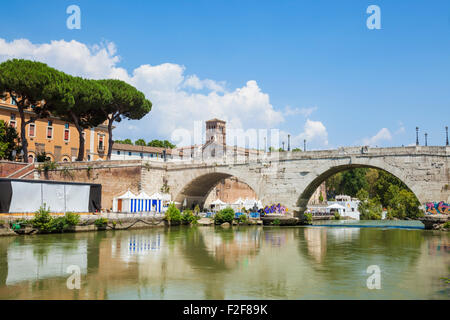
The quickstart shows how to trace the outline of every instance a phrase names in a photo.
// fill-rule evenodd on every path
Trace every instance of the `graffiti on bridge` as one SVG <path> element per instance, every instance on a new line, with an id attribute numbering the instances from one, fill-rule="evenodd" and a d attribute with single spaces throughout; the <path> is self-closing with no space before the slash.
<path id="1" fill-rule="evenodd" d="M 426 203 L 426 213 L 429 214 L 450 214 L 450 208 L 449 204 L 445 203 L 443 202 L 445 201 L 441 201 L 439 202 L 430 202 Z"/>

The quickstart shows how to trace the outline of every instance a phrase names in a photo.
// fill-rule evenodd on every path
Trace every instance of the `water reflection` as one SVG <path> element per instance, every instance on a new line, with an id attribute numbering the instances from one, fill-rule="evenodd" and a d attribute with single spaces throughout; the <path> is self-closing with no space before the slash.
<path id="1" fill-rule="evenodd" d="M 445 233 L 416 230 L 389 230 L 365 228 L 309 227 L 286 228 L 282 227 L 192 228 L 180 228 L 19 237 L 0 239 L 0 299 L 19 299 L 269 299 L 350 298 L 354 299 L 425 298 L 448 298 L 449 288 L 440 278 L 448 276 L 450 261 L 450 236 Z M 367 279 L 366 268 L 372 264 L 379 265 L 382 271 L 382 290 L 368 290 L 365 284 Z M 69 265 L 79 265 L 82 273 L 81 290 L 69 290 L 66 286 L 67 275 L 66 270 Z"/>

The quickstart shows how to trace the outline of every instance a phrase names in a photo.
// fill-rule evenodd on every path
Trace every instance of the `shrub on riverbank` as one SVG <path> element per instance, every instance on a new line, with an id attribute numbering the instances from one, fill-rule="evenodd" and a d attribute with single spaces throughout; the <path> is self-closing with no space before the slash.
<path id="1" fill-rule="evenodd" d="M 31 221 L 31 225 L 35 228 L 41 233 L 58 233 L 63 232 L 77 225 L 80 221 L 80 217 L 78 214 L 67 212 L 64 217 L 52 217 L 50 214 L 50 208 L 43 204 L 35 214 L 35 217 Z"/>
<path id="2" fill-rule="evenodd" d="M 245 214 L 241 214 L 243 215 L 240 215 L 238 220 L 239 222 L 239 224 L 248 224 L 249 221 L 247 215 Z"/>
<path id="3" fill-rule="evenodd" d="M 177 208 L 176 207 L 174 203 L 170 204 L 165 214 L 165 219 L 170 222 L 178 222 L 178 223 L 182 221 L 182 216 L 179 209 Z"/>
<path id="4" fill-rule="evenodd" d="M 313 219 L 312 217 L 312 213 L 304 213 L 304 223 L 308 224 L 312 224 Z"/>
<path id="5" fill-rule="evenodd" d="M 181 221 L 186 224 L 197 224 L 197 221 L 201 218 L 197 216 L 191 211 L 193 210 L 184 210 L 181 216 Z"/>
<path id="6" fill-rule="evenodd" d="M 339 213 L 340 212 L 335 212 L 334 215 L 334 220 L 340 220 L 341 218 L 341 217 Z"/>
<path id="7" fill-rule="evenodd" d="M 108 219 L 103 217 L 101 218 L 100 218 L 94 221 L 94 225 L 98 228 L 104 228 L 106 227 L 108 223 Z"/>
<path id="8" fill-rule="evenodd" d="M 235 214 L 234 210 L 232 208 L 228 207 L 228 208 L 223 209 L 216 213 L 216 214 L 214 217 L 215 224 L 221 224 L 227 222 L 231 224 L 232 224 Z"/>

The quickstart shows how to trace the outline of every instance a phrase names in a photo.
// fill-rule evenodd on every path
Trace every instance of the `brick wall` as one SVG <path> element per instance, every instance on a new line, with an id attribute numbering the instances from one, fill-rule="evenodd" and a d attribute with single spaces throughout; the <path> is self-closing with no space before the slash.
<path id="1" fill-rule="evenodd" d="M 6 161 L 0 160 L 0 177 L 4 177 L 4 178 L 22 168 L 26 166 L 27 165 L 26 163 L 22 163 L 16 162 Z"/>

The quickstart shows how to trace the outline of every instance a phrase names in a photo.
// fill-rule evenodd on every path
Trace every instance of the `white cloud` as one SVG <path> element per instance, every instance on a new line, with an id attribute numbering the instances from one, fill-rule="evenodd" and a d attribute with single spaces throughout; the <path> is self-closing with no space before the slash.
<path id="1" fill-rule="evenodd" d="M 363 139 L 363 144 L 365 145 L 374 146 L 384 141 L 388 141 L 392 140 L 392 136 L 390 132 L 387 128 L 382 128 L 377 134 L 370 138 L 367 138 Z"/>
<path id="2" fill-rule="evenodd" d="M 328 133 L 326 128 L 324 124 L 320 121 L 315 121 L 307 119 L 302 132 L 297 135 L 291 135 L 291 149 L 298 147 L 302 149 L 304 148 L 304 140 L 306 140 L 307 150 L 316 149 L 321 149 L 329 145 L 328 137 Z M 287 149 L 288 141 L 288 132 L 282 131 L 280 133 L 280 147 L 283 140 L 285 143 L 285 149 Z"/>
<path id="3" fill-rule="evenodd" d="M 290 105 L 286 106 L 284 112 L 282 113 L 286 116 L 297 115 L 301 115 L 305 117 L 308 117 L 319 108 L 315 107 L 303 108 L 292 108 Z"/>

